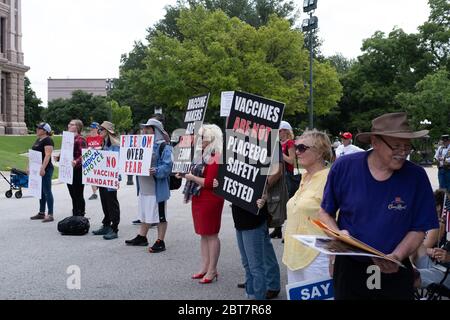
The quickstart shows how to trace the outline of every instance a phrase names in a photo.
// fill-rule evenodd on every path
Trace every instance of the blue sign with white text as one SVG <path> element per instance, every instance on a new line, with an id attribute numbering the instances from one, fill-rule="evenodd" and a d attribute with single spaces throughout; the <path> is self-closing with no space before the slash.
<path id="1" fill-rule="evenodd" d="M 329 300 L 334 299 L 333 279 L 329 278 L 330 279 L 323 279 L 311 281 L 300 282 L 287 286 L 287 290 L 288 300 Z"/>

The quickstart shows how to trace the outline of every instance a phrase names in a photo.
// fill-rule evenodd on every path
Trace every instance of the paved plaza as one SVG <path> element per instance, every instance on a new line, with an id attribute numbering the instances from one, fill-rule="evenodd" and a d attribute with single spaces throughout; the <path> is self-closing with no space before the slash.
<path id="1" fill-rule="evenodd" d="M 227 202 L 224 208 L 220 237 L 222 245 L 219 266 L 219 280 L 209 285 L 202 285 L 189 277 L 200 269 L 199 236 L 194 234 L 190 205 L 183 204 L 181 189 L 172 193 L 172 197 L 168 203 L 168 217 L 169 225 L 166 239 L 167 251 L 157 254 L 151 254 L 143 247 L 126 247 L 124 241 L 135 236 L 139 227 L 130 223 L 136 218 L 137 208 L 136 188 L 123 183 L 119 195 L 121 210 L 121 221 L 118 240 L 106 241 L 91 234 L 80 237 L 63 237 L 57 231 L 57 221 L 71 215 L 71 201 L 66 185 L 55 182 L 53 188 L 55 203 L 55 222 L 46 225 L 38 221 L 32 221 L 28 218 L 38 212 L 38 200 L 26 196 L 22 199 L 6 199 L 4 192 L 9 188 L 3 178 L 0 182 L 0 299 L 123 299 L 236 300 L 245 299 L 244 290 L 237 288 L 237 283 L 242 282 L 245 276 L 241 265 L 230 208 Z M 103 214 L 99 200 L 87 201 L 87 215 L 90 219 L 91 230 L 100 226 Z M 66 272 L 70 266 L 78 266 L 81 271 L 81 290 L 68 290 L 66 283 L 69 276 Z M 286 284 L 286 267 L 280 262 L 283 248 L 281 240 L 273 240 L 281 271 L 282 289 Z M 434 189 L 437 188 L 437 168 L 426 168 Z M 156 235 L 156 228 L 149 231 L 149 242 L 154 243 Z M 85 189 L 85 199 L 91 195 L 91 189 L 88 185 Z M 286 293 L 283 289 L 278 299 L 286 299 Z"/>

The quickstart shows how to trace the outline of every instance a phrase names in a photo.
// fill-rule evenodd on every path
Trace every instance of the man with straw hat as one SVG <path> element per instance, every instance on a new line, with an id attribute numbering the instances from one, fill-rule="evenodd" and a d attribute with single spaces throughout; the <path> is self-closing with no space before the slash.
<path id="1" fill-rule="evenodd" d="M 372 131 L 357 135 L 356 140 L 373 146 L 373 150 L 349 155 L 336 162 L 330 171 L 325 189 L 319 217 L 325 223 L 332 228 L 347 233 L 396 260 L 402 262 L 404 267 L 385 259 L 348 256 L 337 256 L 334 262 L 334 287 L 336 299 L 413 299 L 413 270 L 408 257 L 422 244 L 426 231 L 438 227 L 432 188 L 430 182 L 424 169 L 406 160 L 412 149 L 411 140 L 428 135 L 428 130 L 413 132 L 409 126 L 406 113 L 390 113 L 381 116 L 372 121 Z M 336 214 L 339 209 L 339 216 L 336 222 Z M 375 277 L 381 281 L 370 281 Z"/>

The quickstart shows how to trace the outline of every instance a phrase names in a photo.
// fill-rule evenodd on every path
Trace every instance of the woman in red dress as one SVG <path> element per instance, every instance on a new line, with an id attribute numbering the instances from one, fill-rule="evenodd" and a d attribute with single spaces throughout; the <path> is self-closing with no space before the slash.
<path id="1" fill-rule="evenodd" d="M 224 203 L 224 199 L 216 195 L 213 190 L 218 184 L 216 178 L 218 174 L 220 160 L 220 156 L 223 146 L 223 138 L 221 129 L 215 125 L 204 125 L 199 132 L 202 139 L 202 152 L 201 161 L 198 161 L 190 173 L 185 175 L 187 182 L 183 192 L 185 196 L 185 202 L 192 200 L 192 211 L 195 233 L 201 236 L 201 247 L 202 265 L 199 273 L 193 275 L 191 279 L 201 279 L 199 283 L 206 284 L 218 279 L 217 266 L 220 253 L 220 240 L 218 235 L 221 227 L 221 219 Z"/>

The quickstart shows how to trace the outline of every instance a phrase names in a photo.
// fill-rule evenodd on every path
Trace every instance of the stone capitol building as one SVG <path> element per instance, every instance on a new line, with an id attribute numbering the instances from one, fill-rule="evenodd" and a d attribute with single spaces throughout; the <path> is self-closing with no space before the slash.
<path id="1" fill-rule="evenodd" d="M 24 82 L 25 72 L 30 69 L 24 65 L 24 56 L 22 50 L 21 4 L 21 0 L 0 0 L 0 69 L 1 73 L 0 92 L 0 135 L 5 134 L 27 134 L 27 128 L 25 122 L 24 105 L 25 107 L 24 96 Z"/>

